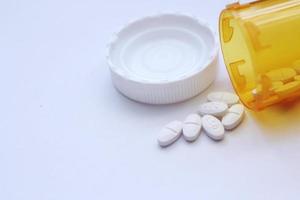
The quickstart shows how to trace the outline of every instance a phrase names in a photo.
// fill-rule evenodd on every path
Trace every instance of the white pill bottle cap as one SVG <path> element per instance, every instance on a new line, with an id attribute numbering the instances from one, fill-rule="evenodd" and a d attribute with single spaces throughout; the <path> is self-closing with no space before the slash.
<path id="1" fill-rule="evenodd" d="M 186 100 L 197 95 L 209 86 L 215 80 L 217 64 L 216 66 L 218 49 L 215 35 L 211 28 L 205 23 L 191 16 L 182 14 L 167 13 L 153 16 L 148 16 L 130 23 L 120 30 L 113 38 L 108 47 L 107 61 L 110 68 L 112 80 L 117 90 L 129 98 L 136 101 L 152 104 L 165 104 L 174 103 Z"/>

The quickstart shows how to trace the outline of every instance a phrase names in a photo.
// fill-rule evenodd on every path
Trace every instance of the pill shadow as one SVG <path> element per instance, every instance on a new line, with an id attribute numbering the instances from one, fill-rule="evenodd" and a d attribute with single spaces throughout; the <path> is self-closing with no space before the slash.
<path id="1" fill-rule="evenodd" d="M 300 119 L 300 102 L 299 100 L 297 101 L 283 102 L 279 104 L 269 107 L 261 111 L 256 112 L 252 111 L 248 112 L 249 116 L 253 118 L 255 123 L 264 130 L 268 130 L 267 131 L 263 131 L 263 133 L 275 135 L 290 133 L 296 134 L 300 134 L 300 132 L 296 131 L 292 131 L 290 130 L 295 130 L 295 128 L 299 129 Z"/>

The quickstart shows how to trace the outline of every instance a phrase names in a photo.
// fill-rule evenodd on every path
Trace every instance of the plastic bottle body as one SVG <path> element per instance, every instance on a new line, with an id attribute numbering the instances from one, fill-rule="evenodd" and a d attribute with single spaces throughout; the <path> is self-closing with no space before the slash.
<path id="1" fill-rule="evenodd" d="M 220 31 L 220 38 L 224 60 L 231 80 L 236 91 L 244 105 L 253 110 L 259 110 L 271 105 L 287 100 L 294 99 L 300 97 L 300 0 L 267 0 L 265 1 L 258 1 L 247 4 L 241 5 L 237 3 L 230 5 L 221 13 L 219 25 Z"/>

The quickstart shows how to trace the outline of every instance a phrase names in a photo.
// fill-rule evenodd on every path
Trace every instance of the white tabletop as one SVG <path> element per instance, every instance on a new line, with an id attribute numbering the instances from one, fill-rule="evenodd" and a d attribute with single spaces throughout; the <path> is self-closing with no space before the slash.
<path id="1" fill-rule="evenodd" d="M 275 107 L 259 113 L 248 112 L 244 122 L 236 130 L 227 134 L 224 141 L 216 143 L 203 134 L 195 143 L 188 144 L 182 138 L 173 145 L 165 149 L 158 148 L 155 137 L 163 125 L 174 119 L 183 120 L 190 112 L 195 112 L 199 103 L 205 101 L 205 94 L 211 91 L 232 89 L 220 52 L 219 72 L 216 80 L 212 86 L 202 94 L 186 102 L 167 106 L 155 106 L 140 104 L 127 99 L 116 91 L 111 83 L 109 71 L 105 61 L 105 48 L 111 34 L 128 21 L 146 15 L 166 11 L 178 11 L 191 14 L 208 21 L 217 30 L 218 15 L 226 3 L 220 0 L 203 1 L 185 0 L 126 0 L 85 0 L 55 0 L 39 1 L 29 0 L 27 1 L 1 1 L 0 6 L 0 192 L 0 200 L 81 200 L 136 199 L 140 200 L 161 199 L 181 200 L 186 199 L 240 199 L 244 200 L 263 199 L 299 199 L 300 191 L 300 104 L 295 104 L 285 108 Z"/>

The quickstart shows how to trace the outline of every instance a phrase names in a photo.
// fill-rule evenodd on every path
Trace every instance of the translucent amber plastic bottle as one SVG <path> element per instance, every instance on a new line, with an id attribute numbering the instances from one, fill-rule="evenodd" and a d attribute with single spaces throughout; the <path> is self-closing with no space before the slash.
<path id="1" fill-rule="evenodd" d="M 219 24 L 221 45 L 224 59 L 227 69 L 233 85 L 243 104 L 249 108 L 255 110 L 259 110 L 271 105 L 287 100 L 293 100 L 300 97 L 300 0 L 262 0 L 244 4 L 235 3 L 228 5 L 226 9 L 221 12 Z"/>

